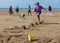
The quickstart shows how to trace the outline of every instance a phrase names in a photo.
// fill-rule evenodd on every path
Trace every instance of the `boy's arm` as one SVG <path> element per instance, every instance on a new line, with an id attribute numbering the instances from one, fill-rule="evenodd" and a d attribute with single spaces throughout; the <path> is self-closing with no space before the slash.
<path id="1" fill-rule="evenodd" d="M 42 9 L 47 10 L 47 9 L 41 6 Z"/>

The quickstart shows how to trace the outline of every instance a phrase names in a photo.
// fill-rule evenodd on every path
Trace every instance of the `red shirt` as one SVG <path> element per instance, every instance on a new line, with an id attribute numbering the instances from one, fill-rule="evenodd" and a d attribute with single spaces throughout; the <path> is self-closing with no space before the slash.
<path id="1" fill-rule="evenodd" d="M 12 10 L 12 6 L 10 6 L 9 11 L 10 12 L 14 11 Z"/>

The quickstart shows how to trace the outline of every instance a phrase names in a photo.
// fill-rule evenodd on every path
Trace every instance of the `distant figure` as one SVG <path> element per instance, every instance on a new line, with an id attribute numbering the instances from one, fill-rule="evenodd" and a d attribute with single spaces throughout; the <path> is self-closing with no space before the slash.
<path id="1" fill-rule="evenodd" d="M 38 20 L 38 21 L 41 25 L 40 18 L 40 16 L 42 11 L 40 10 L 44 9 L 46 9 L 41 6 L 40 5 L 38 1 L 36 4 L 35 2 L 35 7 L 34 12 L 36 13 Z"/>
<path id="2" fill-rule="evenodd" d="M 18 15 L 19 13 L 19 9 L 18 4 L 15 10 Z"/>
<path id="3" fill-rule="evenodd" d="M 13 15 L 12 5 L 11 7 L 10 5 L 9 10 L 9 14 L 12 15 Z"/>
<path id="4" fill-rule="evenodd" d="M 32 15 L 31 12 L 31 7 L 32 6 L 28 5 L 28 15 Z"/>
<path id="5" fill-rule="evenodd" d="M 52 8 L 49 4 L 48 9 L 48 13 L 51 17 L 52 13 Z"/>

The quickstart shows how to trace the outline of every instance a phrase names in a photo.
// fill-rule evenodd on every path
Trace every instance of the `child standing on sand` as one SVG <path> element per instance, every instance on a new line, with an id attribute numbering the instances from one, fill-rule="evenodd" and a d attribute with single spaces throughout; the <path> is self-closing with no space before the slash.
<path id="1" fill-rule="evenodd" d="M 38 2 L 34 4 L 36 5 L 35 6 L 34 13 L 35 11 L 38 19 L 38 21 L 41 25 L 40 18 L 41 10 L 44 9 L 43 7 L 39 5 L 39 2 Z"/>
<path id="2" fill-rule="evenodd" d="M 10 15 L 13 14 L 12 6 L 10 6 L 9 9 L 9 13 Z"/>
<path id="3" fill-rule="evenodd" d="M 20 15 L 19 14 L 19 8 L 17 4 L 16 10 L 15 8 L 16 14 Z"/>
<path id="4" fill-rule="evenodd" d="M 50 12 L 52 12 L 52 8 L 49 4 L 48 9 L 48 13 L 51 17 L 52 13 Z"/>
<path id="5" fill-rule="evenodd" d="M 31 12 L 31 7 L 32 6 L 28 5 L 28 16 L 31 15 L 32 15 Z"/>

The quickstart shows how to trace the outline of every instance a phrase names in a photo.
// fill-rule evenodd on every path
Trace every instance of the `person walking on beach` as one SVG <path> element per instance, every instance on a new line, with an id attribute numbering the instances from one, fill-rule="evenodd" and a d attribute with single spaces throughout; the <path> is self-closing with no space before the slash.
<path id="1" fill-rule="evenodd" d="M 52 13 L 52 8 L 49 4 L 48 9 L 48 15 L 50 15 L 51 17 Z"/>
<path id="2" fill-rule="evenodd" d="M 32 6 L 28 5 L 28 16 L 31 15 L 32 15 L 31 12 L 31 7 Z"/>
<path id="3" fill-rule="evenodd" d="M 12 5 L 11 7 L 10 5 L 9 10 L 9 14 L 12 15 L 13 15 Z"/>
<path id="4" fill-rule="evenodd" d="M 40 18 L 40 16 L 42 11 L 40 10 L 45 9 L 46 11 L 46 9 L 42 7 L 39 3 L 40 2 L 36 2 L 35 5 L 34 13 L 35 12 L 36 13 L 38 20 L 38 21 L 41 25 Z"/>
<path id="5" fill-rule="evenodd" d="M 15 8 L 16 14 L 20 15 L 19 14 L 19 8 L 17 4 L 16 10 Z"/>

